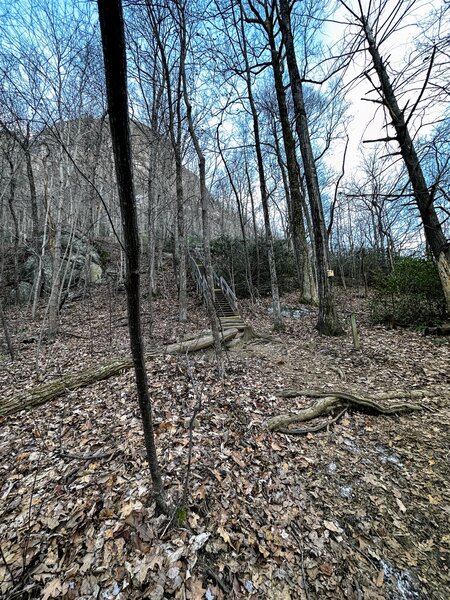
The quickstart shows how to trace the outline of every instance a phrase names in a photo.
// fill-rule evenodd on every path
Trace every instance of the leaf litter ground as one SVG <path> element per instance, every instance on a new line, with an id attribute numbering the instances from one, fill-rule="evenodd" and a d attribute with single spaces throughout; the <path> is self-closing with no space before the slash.
<path id="1" fill-rule="evenodd" d="M 266 341 L 256 340 L 227 353 L 227 377 L 222 383 L 216 379 L 213 356 L 209 353 L 178 357 L 160 356 L 147 365 L 155 412 L 157 444 L 168 495 L 175 504 L 182 494 L 189 442 L 188 422 L 200 393 L 204 404 L 195 424 L 189 511 L 185 527 L 172 526 L 165 517 L 154 514 L 132 372 L 72 392 L 44 406 L 3 419 L 0 432 L 0 588 L 3 598 L 150 598 L 220 599 L 225 598 L 286 599 L 447 600 L 450 587 L 449 416 L 448 398 L 423 400 L 432 411 L 389 417 L 350 412 L 329 430 L 299 438 L 267 431 L 267 418 L 308 406 L 308 398 L 284 399 L 275 394 L 285 387 L 326 389 L 336 387 L 367 395 L 375 391 L 421 388 L 438 383 L 449 383 L 450 357 L 448 342 L 441 338 L 425 338 L 417 332 L 369 326 L 364 301 L 349 293 L 340 299 L 341 306 L 356 312 L 361 326 L 362 350 L 354 353 L 350 337 L 325 339 L 314 332 L 315 311 L 299 319 L 286 319 L 286 332 Z M 66 305 L 62 315 L 62 333 L 54 343 L 44 343 L 39 358 L 35 358 L 39 329 L 21 314 L 10 312 L 10 326 L 20 355 L 12 364 L 4 355 L 0 377 L 2 397 L 128 351 L 124 293 L 115 294 L 105 285 L 83 300 Z M 169 296 L 156 301 L 154 334 L 147 347 L 175 341 L 183 332 L 176 320 L 176 308 Z M 257 331 L 270 332 L 269 301 L 256 305 L 242 302 L 244 315 Z M 193 299 L 187 332 L 206 328 L 205 310 Z M 287 306 L 295 306 L 294 295 L 284 299 Z"/>

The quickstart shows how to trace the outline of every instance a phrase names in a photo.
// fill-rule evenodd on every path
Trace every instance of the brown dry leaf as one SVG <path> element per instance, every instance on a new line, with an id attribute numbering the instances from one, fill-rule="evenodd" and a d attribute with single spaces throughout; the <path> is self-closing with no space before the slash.
<path id="1" fill-rule="evenodd" d="M 322 524 L 326 527 L 325 528 L 334 533 L 342 533 L 343 530 L 335 524 L 333 522 L 325 520 Z"/>
<path id="2" fill-rule="evenodd" d="M 53 580 L 46 584 L 46 585 L 42 591 L 42 600 L 46 600 L 49 598 L 56 598 L 60 597 L 62 590 L 62 585 L 61 580 L 58 578 Z"/>
<path id="3" fill-rule="evenodd" d="M 442 496 L 438 495 L 434 496 L 430 495 L 428 495 L 428 499 L 430 504 L 435 505 L 439 505 L 442 501 Z"/>
<path id="4" fill-rule="evenodd" d="M 376 586 L 380 588 L 381 587 L 383 586 L 384 582 L 384 571 L 382 570 L 381 569 L 378 573 L 376 580 Z"/>
<path id="5" fill-rule="evenodd" d="M 230 536 L 223 526 L 219 526 L 217 529 L 217 532 L 225 542 L 231 545 L 231 540 Z"/>
<path id="6" fill-rule="evenodd" d="M 176 426 L 170 421 L 163 421 L 158 425 L 157 430 L 158 433 L 162 432 L 169 431 L 171 432 L 176 431 Z"/>
<path id="7" fill-rule="evenodd" d="M 99 515 L 99 519 L 104 520 L 106 520 L 111 518 L 114 516 L 114 512 L 112 509 L 108 508 L 109 509 L 104 508 L 100 511 Z"/>
<path id="8" fill-rule="evenodd" d="M 132 513 L 135 511 L 138 512 L 142 510 L 143 508 L 143 503 L 138 500 L 131 500 L 121 505 L 120 516 L 125 519 L 127 517 Z"/>
<path id="9" fill-rule="evenodd" d="M 23 460 L 28 459 L 31 453 L 29 452 L 22 452 L 24 453 L 20 453 L 16 456 L 16 460 Z"/>
<path id="10" fill-rule="evenodd" d="M 435 543 L 434 545 L 434 540 L 430 538 L 424 542 L 418 544 L 419 549 L 423 552 L 429 552 L 434 549 Z"/>
<path id="11" fill-rule="evenodd" d="M 320 600 L 336 600 L 355 591 L 356 579 L 366 600 L 383 599 L 380 573 L 372 563 L 384 559 L 397 571 L 411 569 L 411 591 L 418 597 L 437 597 L 450 587 L 450 576 L 439 562 L 450 544 L 447 500 L 449 492 L 446 440 L 449 410 L 444 399 L 426 401 L 437 411 L 382 418 L 350 410 L 340 423 L 302 440 L 266 431 L 266 417 L 296 412 L 314 401 L 304 397 L 285 399 L 276 394 L 285 387 L 335 388 L 341 382 L 329 366 L 336 365 L 347 374 L 346 388 L 360 395 L 384 391 L 420 387 L 443 381 L 450 370 L 448 344 L 437 344 L 413 331 L 371 326 L 365 307 L 360 316 L 365 352 L 354 354 L 350 338 L 325 338 L 314 333 L 315 309 L 305 319 L 286 320 L 287 332 L 267 344 L 252 344 L 228 355 L 226 379 L 219 382 L 208 354 L 191 355 L 189 369 L 185 357 L 158 356 L 147 364 L 158 429 L 158 452 L 170 502 L 177 503 L 184 479 L 189 435 L 180 425 L 195 406 L 194 387 L 209 397 L 193 436 L 189 523 L 194 532 L 168 526 L 168 519 L 155 513 L 132 371 L 74 392 L 36 409 L 4 419 L 0 432 L 0 501 L 2 548 L 16 581 L 21 577 L 23 547 L 28 544 L 28 582 L 39 587 L 37 594 L 60 597 L 113 597 L 120 591 L 120 599 L 171 597 L 204 600 L 207 590 L 217 600 L 224 596 L 215 579 L 204 573 L 205 564 L 239 597 L 246 597 L 245 581 L 255 582 L 254 598 L 265 600 L 280 598 L 304 599 L 303 572 Z M 62 326 L 76 333 L 89 314 L 89 341 L 62 337 L 41 349 L 44 381 L 128 352 L 125 295 L 119 292 L 110 303 L 104 301 L 105 290 L 93 288 L 89 296 L 61 311 Z M 162 346 L 179 335 L 173 320 L 175 289 L 171 270 L 166 271 L 161 297 L 155 298 L 154 344 Z M 0 363 L 0 394 L 35 386 L 33 347 L 20 348 L 15 363 Z M 256 330 L 269 331 L 268 300 L 263 298 L 246 313 Z M 204 308 L 190 298 L 193 330 L 207 324 Z M 61 456 L 61 446 L 70 455 L 94 455 L 116 447 L 117 452 L 88 463 Z M 0 596 L 7 598 L 13 588 L 9 572 L 0 560 Z M 368 304 L 353 289 L 342 297 L 345 307 Z M 33 325 L 18 311 L 15 324 L 39 336 L 38 319 Z M 63 564 L 66 578 L 60 587 L 56 578 Z M 409 501 L 405 512 L 392 498 Z M 283 300 L 294 303 L 299 300 L 293 293 Z M 107 339 L 111 319 L 113 341 Z M 203 546 L 207 532 L 214 533 Z M 428 376 L 420 369 L 427 364 Z"/>
<path id="12" fill-rule="evenodd" d="M 327 562 L 320 564 L 318 568 L 321 573 L 329 577 L 333 574 L 333 568 L 331 564 Z"/>
<path id="13" fill-rule="evenodd" d="M 191 600 L 202 600 L 205 598 L 206 588 L 204 588 L 202 579 L 197 578 L 196 579 L 192 579 L 188 582 L 187 587 L 187 597 Z"/>
<path id="14" fill-rule="evenodd" d="M 234 451 L 230 453 L 233 459 L 241 468 L 245 468 L 245 463 L 242 459 L 240 454 L 237 452 Z"/>

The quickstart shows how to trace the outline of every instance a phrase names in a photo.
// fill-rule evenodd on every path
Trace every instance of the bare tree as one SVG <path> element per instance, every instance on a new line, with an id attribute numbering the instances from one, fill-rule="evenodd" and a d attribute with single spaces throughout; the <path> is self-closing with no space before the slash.
<path id="1" fill-rule="evenodd" d="M 186 60 L 188 48 L 188 37 L 185 0 L 177 0 L 177 5 L 180 41 L 180 67 L 184 100 L 186 107 L 189 133 L 198 158 L 200 186 L 200 197 L 202 216 L 204 263 L 208 285 L 208 290 L 206 294 L 206 303 L 209 319 L 214 340 L 214 344 L 220 377 L 224 376 L 224 368 L 219 331 L 219 324 L 214 305 L 214 284 L 210 242 L 211 240 L 208 193 L 206 183 L 206 162 L 194 124 L 192 104 L 190 100 L 186 70 Z"/>
<path id="2" fill-rule="evenodd" d="M 288 69 L 295 114 L 296 129 L 299 141 L 313 225 L 319 299 L 319 316 L 317 326 L 319 332 L 326 335 L 338 335 L 342 333 L 342 327 L 337 316 L 331 283 L 328 275 L 329 263 L 327 235 L 315 160 L 312 148 L 305 105 L 302 81 L 298 67 L 293 35 L 291 27 L 290 8 L 288 0 L 279 0 L 279 15 L 284 45 L 286 50 L 286 60 Z"/>
<path id="3" fill-rule="evenodd" d="M 411 128 L 416 111 L 421 103 L 432 75 L 433 66 L 438 49 L 435 45 L 429 54 L 427 70 L 424 74 L 415 72 L 405 80 L 422 81 L 421 89 L 416 93 L 411 107 L 409 99 L 401 109 L 398 98 L 399 92 L 395 88 L 389 73 L 387 60 L 383 56 L 380 47 L 398 28 L 416 2 L 410 0 L 405 3 L 398 2 L 389 10 L 384 11 L 386 2 L 365 9 L 359 0 L 355 9 L 345 2 L 339 1 L 349 12 L 366 44 L 372 65 L 379 82 L 379 86 L 373 83 L 369 71 L 364 72 L 379 96 L 373 101 L 381 104 L 387 111 L 393 131 L 380 141 L 396 142 L 407 170 L 417 206 L 423 224 L 425 236 L 436 262 L 448 310 L 450 313 L 450 244 L 445 235 L 434 205 L 436 185 L 428 186 Z M 396 74 L 395 78 L 397 82 L 404 80 L 405 74 Z"/>
<path id="4" fill-rule="evenodd" d="M 104 53 L 109 119 L 114 152 L 117 182 L 122 219 L 127 266 L 127 301 L 130 342 L 134 365 L 138 397 L 143 426 L 147 457 L 153 484 L 153 493 L 158 509 L 167 513 L 167 507 L 160 468 L 156 450 L 151 401 L 149 396 L 147 375 L 145 363 L 140 310 L 139 237 L 133 179 L 128 106 L 126 56 L 122 7 L 120 0 L 98 0 L 100 23 Z"/>
<path id="5" fill-rule="evenodd" d="M 248 56 L 246 35 L 245 30 L 245 13 L 241 1 L 239 1 L 239 19 L 236 25 L 238 29 L 240 37 L 240 41 L 244 63 L 244 74 L 247 91 L 247 96 L 253 123 L 254 145 L 257 161 L 261 201 L 263 209 L 265 232 L 266 247 L 269 266 L 272 296 L 274 328 L 281 331 L 284 327 L 281 312 L 280 298 L 273 242 L 273 237 L 269 214 L 268 193 L 265 172 L 263 157 L 261 149 L 260 128 L 258 114 L 252 88 L 252 75 Z"/>
<path id="6" fill-rule="evenodd" d="M 146 0 L 149 18 L 160 55 L 163 76 L 167 98 L 167 105 L 169 120 L 168 124 L 170 139 L 174 157 L 175 165 L 176 199 L 177 205 L 177 223 L 175 245 L 175 252 L 178 281 L 179 303 L 179 320 L 184 323 L 187 319 L 187 293 L 186 289 L 187 275 L 187 248 L 185 214 L 185 198 L 183 182 L 182 145 L 183 138 L 182 117 L 183 88 L 180 64 L 181 49 L 176 47 L 172 49 L 176 55 L 173 66 L 169 61 L 171 53 L 167 37 L 173 43 L 173 33 L 170 13 L 165 5 L 156 6 L 150 1 Z M 176 74 L 174 79 L 173 70 Z"/>
<path id="7" fill-rule="evenodd" d="M 296 258 L 302 301 L 309 303 L 315 303 L 317 299 L 316 287 L 312 271 L 306 238 L 303 210 L 304 200 L 301 186 L 300 173 L 296 155 L 296 145 L 290 121 L 286 93 L 286 88 L 283 81 L 283 58 L 281 52 L 281 44 L 278 38 L 278 27 L 276 11 L 276 2 L 265 2 L 259 10 L 256 3 L 248 2 L 251 12 L 247 20 L 255 23 L 263 30 L 267 39 L 270 55 L 270 61 L 274 79 L 279 121 L 280 121 L 286 161 L 286 169 L 289 188 L 285 187 L 289 219 L 292 233 L 294 253 Z M 283 165 L 280 157 L 276 129 L 273 133 L 277 152 L 280 169 L 283 175 Z"/>

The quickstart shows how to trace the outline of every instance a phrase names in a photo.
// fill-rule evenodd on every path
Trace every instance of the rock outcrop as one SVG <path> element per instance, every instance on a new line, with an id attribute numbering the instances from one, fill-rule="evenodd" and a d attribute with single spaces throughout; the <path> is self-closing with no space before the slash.
<path id="1" fill-rule="evenodd" d="M 90 283 L 99 283 L 103 275 L 102 263 L 98 252 L 85 236 L 75 233 L 64 232 L 61 237 L 61 254 L 60 271 L 63 282 L 64 288 L 75 287 L 81 280 Z M 46 294 L 50 293 L 53 279 L 54 249 L 47 238 L 45 242 L 44 252 L 41 251 L 44 242 L 43 235 L 31 246 L 25 250 L 25 255 L 19 273 L 19 283 L 16 289 L 12 290 L 9 295 L 10 302 L 26 303 L 30 299 L 38 268 L 41 268 L 41 293 Z"/>

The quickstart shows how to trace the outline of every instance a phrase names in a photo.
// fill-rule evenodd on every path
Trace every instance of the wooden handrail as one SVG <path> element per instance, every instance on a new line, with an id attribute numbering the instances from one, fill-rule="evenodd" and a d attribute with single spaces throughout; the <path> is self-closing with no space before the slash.
<path id="1" fill-rule="evenodd" d="M 198 249 L 194 248 L 189 252 L 189 256 L 192 272 L 197 285 L 198 292 L 201 293 L 204 298 L 208 290 L 208 284 L 205 276 L 200 269 L 197 261 L 202 261 L 202 256 Z M 221 289 L 228 301 L 232 309 L 237 313 L 238 309 L 237 304 L 237 297 L 229 285 L 223 277 L 218 275 L 213 269 L 213 284 Z"/>

